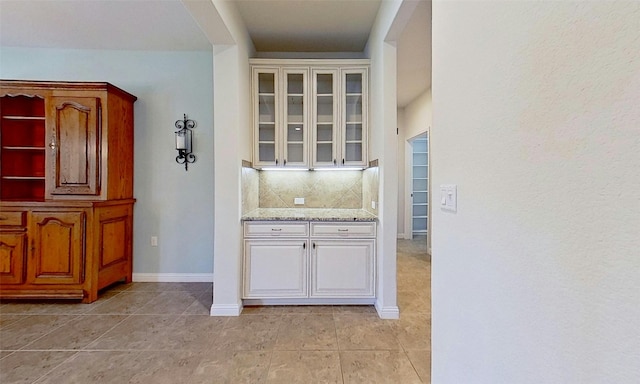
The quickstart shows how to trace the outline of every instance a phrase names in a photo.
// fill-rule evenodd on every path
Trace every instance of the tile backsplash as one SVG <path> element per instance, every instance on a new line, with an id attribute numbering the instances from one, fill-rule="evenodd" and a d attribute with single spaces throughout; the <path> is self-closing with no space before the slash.
<path id="1" fill-rule="evenodd" d="M 357 170 L 351 171 L 265 171 L 259 172 L 259 208 L 293 208 L 297 207 L 314 208 L 362 208 L 362 171 Z M 294 205 L 294 198 L 305 198 L 304 205 Z"/>
<path id="2" fill-rule="evenodd" d="M 370 213 L 377 214 L 379 176 L 378 167 L 369 168 L 363 171 L 359 170 L 339 171 L 258 171 L 252 168 L 242 167 L 242 215 L 258 208 L 327 208 L 364 209 Z M 298 205 L 294 203 L 294 198 L 304 198 L 304 205 Z M 371 201 L 376 201 L 376 209 L 372 208 Z"/>

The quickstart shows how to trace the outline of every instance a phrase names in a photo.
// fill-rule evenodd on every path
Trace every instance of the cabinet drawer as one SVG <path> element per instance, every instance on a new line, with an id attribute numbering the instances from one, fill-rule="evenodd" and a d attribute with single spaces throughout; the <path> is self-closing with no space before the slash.
<path id="1" fill-rule="evenodd" d="M 309 226 L 307 222 L 244 222 L 244 237 L 307 237 L 309 232 Z"/>
<path id="2" fill-rule="evenodd" d="M 26 212 L 8 212 L 4 211 L 0 213 L 0 226 L 26 226 Z"/>
<path id="3" fill-rule="evenodd" d="M 370 222 L 346 223 L 330 222 L 311 222 L 311 237 L 318 237 L 340 238 L 344 237 L 363 238 L 375 237 L 376 233 L 376 222 Z"/>

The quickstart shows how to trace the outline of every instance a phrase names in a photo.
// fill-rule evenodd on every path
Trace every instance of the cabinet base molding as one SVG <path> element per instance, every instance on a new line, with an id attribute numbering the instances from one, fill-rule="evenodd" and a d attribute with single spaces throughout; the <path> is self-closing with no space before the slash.
<path id="1" fill-rule="evenodd" d="M 58 289 L 50 291 L 40 290 L 21 290 L 17 291 L 5 290 L 0 294 L 0 298 L 5 299 L 52 299 L 75 300 L 80 300 L 84 298 L 84 292 L 82 289 L 70 290 L 62 290 Z"/>
<path id="2" fill-rule="evenodd" d="M 213 273 L 134 273 L 132 278 L 134 282 L 203 282 L 213 282 Z"/>
<path id="3" fill-rule="evenodd" d="M 375 303 L 375 308 L 378 314 L 378 316 L 382 319 L 399 319 L 400 317 L 399 308 L 396 306 L 383 306 L 379 300 L 378 299 Z"/>
<path id="4" fill-rule="evenodd" d="M 244 299 L 243 302 L 245 306 L 260 305 L 374 305 L 377 301 L 373 298 L 301 298 L 297 299 L 294 298 L 290 299 Z"/>
<path id="5" fill-rule="evenodd" d="M 214 303 L 211 308 L 210 313 L 211 316 L 239 316 L 243 308 L 242 303 L 236 304 L 216 304 Z"/>

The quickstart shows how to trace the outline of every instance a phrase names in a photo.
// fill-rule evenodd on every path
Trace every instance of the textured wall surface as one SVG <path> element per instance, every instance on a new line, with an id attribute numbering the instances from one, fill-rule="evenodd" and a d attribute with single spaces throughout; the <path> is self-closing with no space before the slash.
<path id="1" fill-rule="evenodd" d="M 434 207 L 432 269 L 433 355 L 433 383 L 640 383 L 640 157 L 640 2 L 433 2 L 433 126 L 431 137 L 433 186 L 438 199 L 438 184 L 458 185 L 458 212 L 450 213 Z"/>
<path id="2" fill-rule="evenodd" d="M 241 175 L 242 201 L 242 213 L 243 215 L 259 207 L 259 172 L 253 168 L 243 167 Z"/>
<path id="3" fill-rule="evenodd" d="M 367 211 L 376 215 L 378 214 L 379 194 L 379 167 L 371 167 L 363 171 L 363 176 L 362 184 L 363 188 L 362 199 L 362 208 Z M 371 202 L 373 201 L 376 202 L 376 207 L 372 208 Z"/>

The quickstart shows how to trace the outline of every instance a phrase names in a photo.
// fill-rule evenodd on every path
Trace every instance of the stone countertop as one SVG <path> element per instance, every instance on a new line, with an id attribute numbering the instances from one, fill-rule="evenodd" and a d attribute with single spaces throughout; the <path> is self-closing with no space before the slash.
<path id="1" fill-rule="evenodd" d="M 326 221 L 349 222 L 366 222 L 377 221 L 377 216 L 362 209 L 341 209 L 319 208 L 259 208 L 245 214 L 242 218 L 243 221 Z"/>

